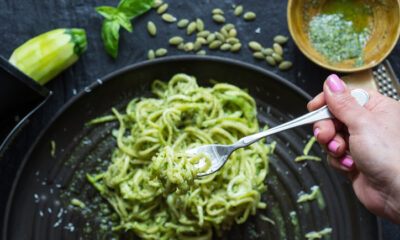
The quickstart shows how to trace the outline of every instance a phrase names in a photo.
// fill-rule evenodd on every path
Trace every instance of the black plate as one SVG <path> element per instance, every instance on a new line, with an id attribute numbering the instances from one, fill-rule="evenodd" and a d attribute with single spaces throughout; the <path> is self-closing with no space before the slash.
<path id="1" fill-rule="evenodd" d="M 132 97 L 148 95 L 151 83 L 155 79 L 168 80 L 176 73 L 182 72 L 196 76 L 200 85 L 207 86 L 210 79 L 231 83 L 243 88 L 247 88 L 258 104 L 259 120 L 262 126 L 266 123 L 270 126 L 274 126 L 306 112 L 306 104 L 310 97 L 299 88 L 266 70 L 236 61 L 213 57 L 171 57 L 133 65 L 111 74 L 98 81 L 64 106 L 39 136 L 27 155 L 14 183 L 12 193 L 8 203 L 3 234 L 3 240 L 22 239 L 78 239 L 87 222 L 77 208 L 69 209 L 64 197 L 59 197 L 68 189 L 74 188 L 72 195 L 88 203 L 96 201 L 98 194 L 85 179 L 84 174 L 93 171 L 109 154 L 115 144 L 110 132 L 118 123 L 108 123 L 85 128 L 84 123 L 96 117 L 110 113 L 110 108 L 114 106 L 121 109 Z M 333 231 L 330 239 L 351 239 L 374 240 L 380 238 L 377 218 L 366 211 L 358 202 L 346 178 L 328 167 L 325 161 L 321 163 L 316 162 L 294 163 L 294 158 L 302 153 L 305 143 L 311 136 L 311 125 L 275 135 L 266 140 L 277 141 L 277 148 L 270 160 L 270 169 L 267 177 L 268 191 L 262 198 L 269 204 L 266 210 L 260 211 L 243 225 L 235 226 L 227 234 L 228 239 L 303 239 L 307 232 L 332 227 Z M 303 191 L 309 192 L 312 185 L 320 185 L 327 206 L 321 210 L 316 200 L 298 205 L 296 201 L 298 192 Z M 91 219 L 88 224 L 92 225 L 94 230 L 88 235 L 93 239 L 107 238 L 96 230 L 99 219 Z M 289 213 L 296 210 L 298 221 L 297 227 L 291 224 Z M 275 226 L 259 219 L 259 213 L 268 216 L 276 222 Z M 317 144 L 311 149 L 311 154 L 323 157 L 322 151 Z M 50 140 L 56 141 L 56 152 L 54 158 L 50 156 Z"/>

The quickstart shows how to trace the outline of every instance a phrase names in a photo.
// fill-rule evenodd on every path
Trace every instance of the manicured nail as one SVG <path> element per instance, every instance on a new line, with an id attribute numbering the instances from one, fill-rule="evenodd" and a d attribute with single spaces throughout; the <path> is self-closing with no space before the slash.
<path id="1" fill-rule="evenodd" d="M 339 143 L 333 140 L 329 142 L 328 147 L 330 151 L 335 153 L 339 147 L 340 145 Z"/>
<path id="2" fill-rule="evenodd" d="M 341 162 L 342 165 L 348 168 L 351 168 L 354 164 L 354 163 L 353 159 L 352 159 L 348 157 L 344 157 Z"/>
<path id="3" fill-rule="evenodd" d="M 336 74 L 331 74 L 328 78 L 328 85 L 331 91 L 336 92 L 342 92 L 344 90 L 344 86 L 343 86 L 342 82 Z"/>
<path id="4" fill-rule="evenodd" d="M 314 135 L 317 139 L 318 133 L 319 135 L 320 129 L 319 128 L 315 128 L 314 131 Z"/>

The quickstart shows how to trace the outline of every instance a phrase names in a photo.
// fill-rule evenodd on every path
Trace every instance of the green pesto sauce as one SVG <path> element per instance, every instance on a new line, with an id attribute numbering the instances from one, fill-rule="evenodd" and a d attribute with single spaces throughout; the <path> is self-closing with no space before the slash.
<path id="1" fill-rule="evenodd" d="M 317 51 L 321 53 L 331 64 L 338 63 L 351 59 L 355 59 L 355 66 L 360 66 L 364 64 L 362 60 L 362 52 L 369 38 L 370 30 L 370 23 L 372 20 L 372 11 L 370 7 L 357 0 L 330 0 L 323 8 L 322 13 L 312 18 L 309 24 L 309 36 L 311 43 Z"/>

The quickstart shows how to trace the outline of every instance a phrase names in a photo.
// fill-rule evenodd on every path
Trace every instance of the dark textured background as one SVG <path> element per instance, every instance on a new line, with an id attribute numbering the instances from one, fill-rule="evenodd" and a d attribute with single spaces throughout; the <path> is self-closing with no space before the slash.
<path id="1" fill-rule="evenodd" d="M 168 55 L 188 54 L 169 47 L 167 42 L 169 38 L 175 35 L 184 35 L 184 30 L 178 30 L 175 24 L 165 24 L 154 10 L 133 20 L 133 33 L 129 34 L 126 30 L 121 30 L 119 57 L 115 60 L 109 57 L 104 50 L 101 39 L 101 27 L 102 17 L 93 10 L 94 6 L 107 5 L 117 6 L 118 0 L 101 1 L 89 0 L 0 0 L 0 55 L 8 58 L 14 49 L 30 38 L 47 31 L 61 27 L 77 27 L 87 29 L 88 50 L 75 65 L 46 85 L 50 89 L 55 93 L 48 103 L 33 116 L 28 124 L 15 140 L 15 159 L 3 167 L 1 178 L 0 218 L 2 218 L 6 195 L 20 160 L 42 128 L 65 102 L 99 77 L 130 64 L 146 60 L 147 49 L 163 47 L 168 48 Z M 232 58 L 255 64 L 274 72 L 301 87 L 311 95 L 315 95 L 320 91 L 324 79 L 330 72 L 319 67 L 304 57 L 291 40 L 286 44 L 284 58 L 294 62 L 294 67 L 286 72 L 281 72 L 274 68 L 267 66 L 266 62 L 254 60 L 246 43 L 251 40 L 257 40 L 265 46 L 271 46 L 273 35 L 280 34 L 289 36 L 286 20 L 286 9 L 287 1 L 262 0 L 235 1 L 231 0 L 219 1 L 204 0 L 200 1 L 170 0 L 168 12 L 179 18 L 189 18 L 200 17 L 205 21 L 206 29 L 216 30 L 220 27 L 211 22 L 211 10 L 216 7 L 223 9 L 228 22 L 234 23 L 238 31 L 238 35 L 244 46 L 240 52 L 235 54 L 207 50 L 208 54 Z M 245 10 L 254 11 L 257 15 L 257 19 L 253 22 L 248 23 L 234 16 L 231 4 L 243 4 Z M 399 228 L 383 220 L 383 232 L 385 240 L 394 239 L 400 239 L 400 232 Z M 389 59 L 397 75 L 400 75 L 400 45 L 397 44 Z M 156 38 L 150 37 L 146 30 L 146 22 L 151 19 L 157 25 L 158 31 Z M 255 33 L 256 28 L 260 28 L 261 33 Z M 194 36 L 185 38 L 194 40 Z"/>

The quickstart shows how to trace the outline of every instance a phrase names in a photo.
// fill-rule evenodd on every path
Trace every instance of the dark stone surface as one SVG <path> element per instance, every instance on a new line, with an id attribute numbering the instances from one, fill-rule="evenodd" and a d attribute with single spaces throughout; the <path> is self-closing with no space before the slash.
<path id="1" fill-rule="evenodd" d="M 76 64 L 46 85 L 50 89 L 55 93 L 48 103 L 33 116 L 21 132 L 10 149 L 14 154 L 11 162 L 3 163 L 0 170 L 1 191 L 0 206 L 0 218 L 2 215 L 6 196 L 18 165 L 26 151 L 44 126 L 65 103 L 74 96 L 75 91 L 81 91 L 88 85 L 108 73 L 134 63 L 146 60 L 147 50 L 151 48 L 167 47 L 169 56 L 183 54 L 188 54 L 168 46 L 168 39 L 175 35 L 185 35 L 185 31 L 177 29 L 176 24 L 165 24 L 154 10 L 133 20 L 133 34 L 121 30 L 119 57 L 115 60 L 108 56 L 104 50 L 101 39 L 101 29 L 102 17 L 94 11 L 94 7 L 102 5 L 117 5 L 119 1 L 81 0 L 0 0 L 0 55 L 8 58 L 14 49 L 27 40 L 41 33 L 60 27 L 77 27 L 87 29 L 88 49 Z M 294 62 L 294 67 L 286 72 L 281 72 L 275 68 L 269 67 L 264 61 L 254 60 L 246 43 L 251 40 L 257 40 L 265 46 L 272 45 L 273 36 L 277 34 L 290 35 L 288 29 L 286 21 L 286 9 L 287 1 L 266 0 L 262 1 L 257 0 L 239 1 L 226 0 L 222 1 L 212 0 L 193 1 L 175 0 L 169 2 L 169 12 L 178 18 L 187 18 L 193 20 L 195 16 L 203 19 L 207 29 L 216 30 L 220 27 L 211 22 L 211 10 L 216 7 L 223 9 L 228 22 L 234 23 L 238 31 L 238 35 L 244 46 L 238 54 L 206 50 L 208 54 L 237 59 L 263 67 L 274 72 L 301 87 L 311 95 L 315 95 L 321 91 L 323 81 L 330 72 L 319 67 L 307 59 L 298 49 L 291 39 L 285 47 L 284 58 Z M 235 17 L 231 6 L 233 2 L 244 5 L 245 10 L 255 11 L 257 17 L 254 22 L 244 22 L 241 18 Z M 400 239 L 400 231 L 398 227 L 383 220 L 384 240 Z M 397 44 L 389 59 L 396 73 L 400 75 L 400 45 Z M 152 20 L 157 26 L 158 30 L 156 38 L 150 37 L 146 29 L 147 20 Z M 184 36 L 188 40 L 194 40 L 194 36 Z M 254 32 L 260 27 L 260 33 Z"/>

